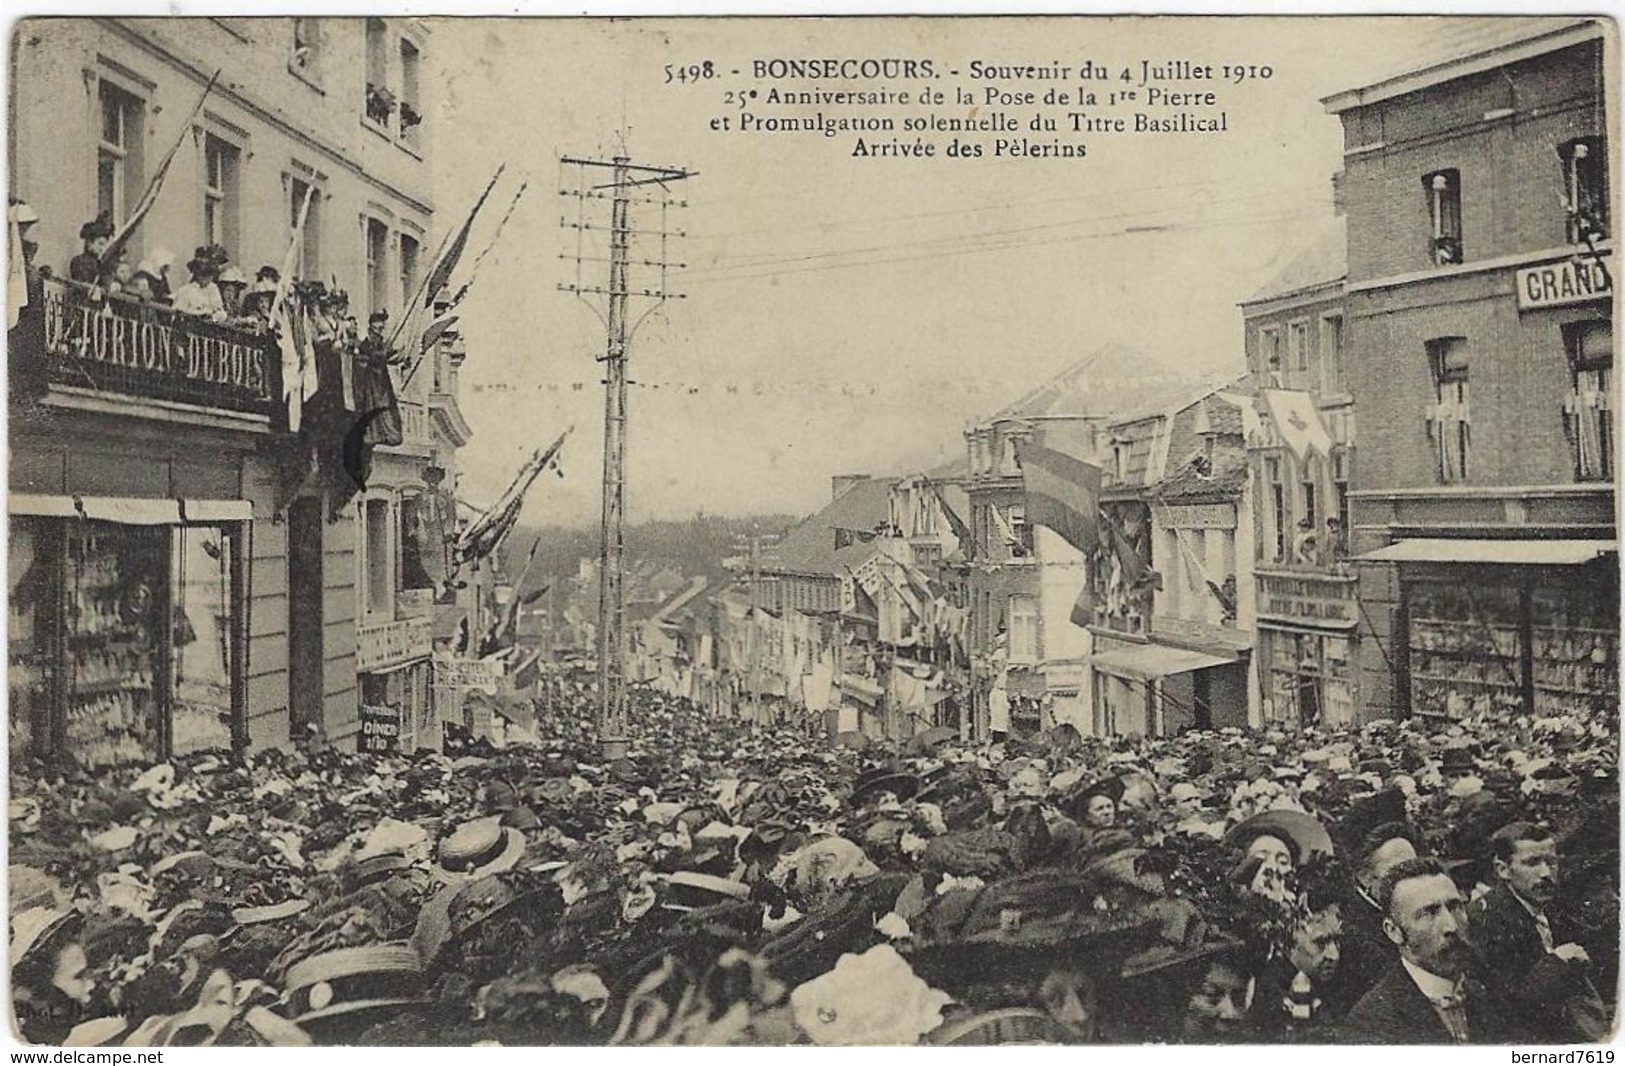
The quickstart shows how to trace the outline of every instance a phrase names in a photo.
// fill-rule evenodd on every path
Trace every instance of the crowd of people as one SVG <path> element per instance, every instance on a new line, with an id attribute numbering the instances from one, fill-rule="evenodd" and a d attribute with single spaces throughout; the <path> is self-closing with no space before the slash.
<path id="1" fill-rule="evenodd" d="M 1380 721 L 1350 732 L 1193 732 L 1170 738 L 1082 738 L 1070 727 L 979 746 L 934 729 L 899 747 L 711 718 L 684 701 L 637 689 L 629 755 L 606 763 L 591 729 L 591 683 L 579 676 L 537 710 L 539 743 L 496 748 L 451 729 L 444 752 L 365 756 L 317 749 L 198 756 L 109 776 L 14 760 L 11 798 L 10 943 L 16 1016 L 28 1040 L 77 1046 L 175 1044 L 912 1044 L 1216 1042 L 1572 1043 L 1610 1034 L 1618 961 L 1618 737 L 1615 720 Z"/>

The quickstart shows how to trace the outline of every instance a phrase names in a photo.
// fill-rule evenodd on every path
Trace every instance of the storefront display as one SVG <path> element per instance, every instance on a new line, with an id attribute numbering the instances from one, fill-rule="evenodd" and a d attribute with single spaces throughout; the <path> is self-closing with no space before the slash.
<path id="1" fill-rule="evenodd" d="M 10 742 L 12 754 L 65 754 L 91 768 L 145 763 L 200 750 L 230 750 L 242 712 L 240 648 L 246 641 L 246 620 L 240 616 L 240 548 L 232 524 L 193 525 L 155 520 L 170 507 L 178 519 L 183 505 L 176 501 L 103 501 L 99 513 L 127 513 L 132 522 L 26 514 L 12 517 L 9 595 Z M 48 511 L 52 502 L 31 504 Z"/>
<path id="2" fill-rule="evenodd" d="M 1511 571 L 1490 577 L 1480 572 L 1451 579 L 1406 581 L 1410 700 L 1413 713 L 1452 717 L 1499 712 L 1546 715 L 1618 710 L 1619 643 L 1617 619 L 1617 575 L 1599 574 L 1590 580 L 1585 571 L 1537 571 L 1525 573 Z"/>
<path id="3" fill-rule="evenodd" d="M 1351 643 L 1348 636 L 1261 627 L 1262 661 L 1267 671 L 1264 715 L 1267 720 L 1299 726 L 1343 727 L 1353 723 L 1355 703 L 1352 684 Z"/>

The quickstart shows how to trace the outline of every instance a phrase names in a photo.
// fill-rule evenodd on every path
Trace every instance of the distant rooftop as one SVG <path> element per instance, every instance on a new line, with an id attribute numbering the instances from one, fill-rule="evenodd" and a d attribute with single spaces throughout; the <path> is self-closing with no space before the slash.
<path id="1" fill-rule="evenodd" d="M 1307 226 L 1303 247 L 1274 277 L 1244 302 L 1242 306 L 1279 298 L 1343 280 L 1347 273 L 1347 236 L 1346 219 L 1335 217 L 1316 225 Z"/>
<path id="2" fill-rule="evenodd" d="M 1442 16 L 1426 18 L 1396 17 L 1395 46 L 1384 53 L 1384 63 L 1357 85 L 1324 97 L 1322 102 L 1331 114 L 1395 97 L 1514 60 L 1562 48 L 1604 33 L 1601 19 L 1577 17 L 1472 17 Z"/>

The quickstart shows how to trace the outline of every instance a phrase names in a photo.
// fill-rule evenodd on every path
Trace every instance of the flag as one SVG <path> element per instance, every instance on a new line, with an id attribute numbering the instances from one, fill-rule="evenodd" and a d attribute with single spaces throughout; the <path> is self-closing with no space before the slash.
<path id="1" fill-rule="evenodd" d="M 1022 442 L 1017 445 L 1026 496 L 1026 519 L 1028 523 L 1048 526 L 1076 549 L 1087 554 L 1095 551 L 1099 541 L 1098 517 L 1102 471 L 1099 467 L 1034 443 Z"/>
<path id="2" fill-rule="evenodd" d="M 1268 389 L 1261 392 L 1279 434 L 1297 459 L 1303 460 L 1311 450 L 1329 458 L 1333 441 L 1321 419 L 1312 396 L 1308 392 L 1290 390 Z"/>
<path id="3" fill-rule="evenodd" d="M 6 301 L 8 320 L 8 330 L 15 328 L 20 320 L 22 310 L 28 303 L 26 260 L 22 250 L 21 227 L 15 218 L 8 218 L 8 238 L 7 261 L 8 272 Z"/>
<path id="4" fill-rule="evenodd" d="M 531 606 L 548 593 L 551 587 L 550 585 L 544 585 L 522 597 L 520 602 L 524 606 Z"/>
<path id="5" fill-rule="evenodd" d="M 154 205 L 176 155 L 192 128 L 193 123 L 222 72 L 218 68 L 209 79 L 187 119 L 182 123 L 178 137 L 158 165 L 136 205 L 131 209 L 123 223 L 116 229 L 100 259 L 101 268 L 106 271 L 116 264 L 126 244 Z"/>
<path id="6" fill-rule="evenodd" d="M 458 322 L 460 316 L 452 315 L 446 315 L 436 319 L 426 328 L 422 336 L 419 347 L 419 356 L 424 355 L 431 351 L 438 342 L 443 334 Z"/>
<path id="7" fill-rule="evenodd" d="M 940 508 L 954 535 L 969 558 L 975 558 L 975 542 L 970 528 L 948 503 L 939 486 L 934 481 L 926 480 L 925 483 L 935 497 Z"/>
<path id="8" fill-rule="evenodd" d="M 508 488 L 493 506 L 480 516 L 463 532 L 458 541 L 456 556 L 459 562 L 476 561 L 490 556 L 510 534 L 516 523 L 528 489 L 553 460 L 572 429 L 567 429 L 548 449 L 538 452 L 522 467 Z"/>
<path id="9" fill-rule="evenodd" d="M 481 265 L 492 250 L 523 195 L 528 187 L 528 182 L 522 182 L 505 213 L 499 221 L 490 238 L 471 266 L 468 277 L 449 301 L 448 310 L 455 309 L 462 301 L 469 291 Z"/>
<path id="10" fill-rule="evenodd" d="M 505 162 L 498 169 L 474 205 L 470 214 L 431 271 L 423 290 L 426 294 L 423 306 L 430 307 L 441 290 L 445 288 L 451 274 L 464 252 L 475 219 L 505 168 Z"/>

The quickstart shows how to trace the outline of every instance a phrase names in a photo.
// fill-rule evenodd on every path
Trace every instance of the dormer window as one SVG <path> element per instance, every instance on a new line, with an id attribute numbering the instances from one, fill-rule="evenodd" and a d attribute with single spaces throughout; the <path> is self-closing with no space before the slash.
<path id="1" fill-rule="evenodd" d="M 1423 183 L 1426 191 L 1431 222 L 1431 256 L 1433 264 L 1441 266 L 1458 264 L 1463 261 L 1461 206 L 1461 182 L 1458 170 L 1448 169 L 1434 172 L 1424 176 Z"/>

